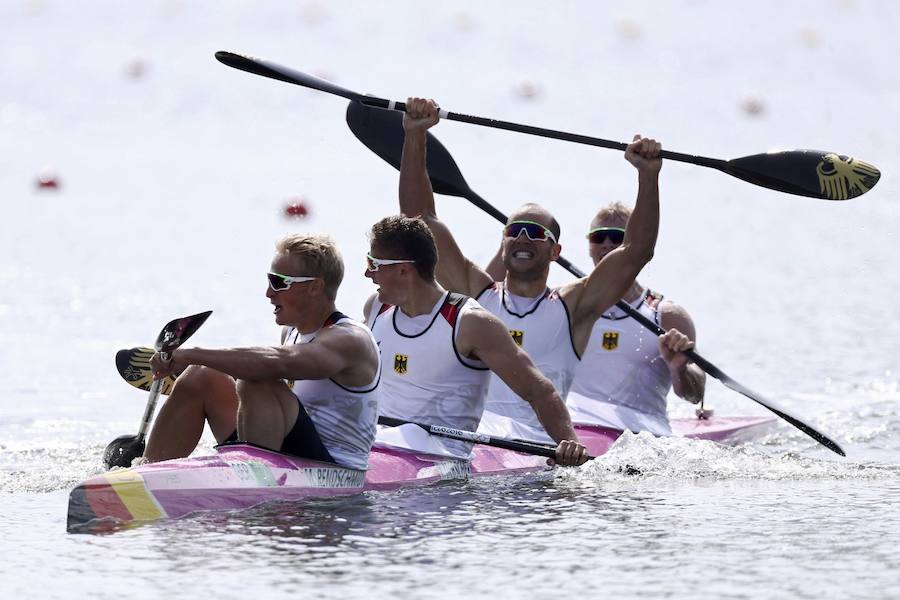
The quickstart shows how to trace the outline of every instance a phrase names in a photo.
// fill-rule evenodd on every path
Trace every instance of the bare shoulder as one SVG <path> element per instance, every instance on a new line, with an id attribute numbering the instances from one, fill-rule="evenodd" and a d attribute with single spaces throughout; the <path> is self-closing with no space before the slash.
<path id="1" fill-rule="evenodd" d="M 659 305 L 660 325 L 666 330 L 674 328 L 684 333 L 693 339 L 695 336 L 695 329 L 693 321 L 690 315 L 684 307 L 668 300 L 662 300 Z"/>
<path id="2" fill-rule="evenodd" d="M 556 293 L 564 300 L 569 300 L 574 297 L 577 297 L 584 289 L 586 279 L 584 277 L 571 281 L 556 288 Z"/>
<path id="3" fill-rule="evenodd" d="M 508 336 L 506 329 L 502 321 L 497 316 L 480 306 L 476 306 L 469 309 L 462 313 L 459 322 L 459 333 L 460 339 L 464 340 L 468 345 L 475 346 L 480 345 L 479 341 L 492 338 L 498 334 Z"/>
<path id="4" fill-rule="evenodd" d="M 479 305 L 475 306 L 471 306 L 463 312 L 460 318 L 460 324 L 464 323 L 468 326 L 476 326 L 488 324 L 488 326 L 498 325 L 502 326 L 502 321 L 496 316 L 486 309 Z"/>
<path id="5" fill-rule="evenodd" d="M 370 335 L 365 327 L 361 324 L 344 322 L 324 329 L 318 333 L 314 341 L 335 351 L 343 353 L 364 354 L 370 351 L 372 346 Z"/>

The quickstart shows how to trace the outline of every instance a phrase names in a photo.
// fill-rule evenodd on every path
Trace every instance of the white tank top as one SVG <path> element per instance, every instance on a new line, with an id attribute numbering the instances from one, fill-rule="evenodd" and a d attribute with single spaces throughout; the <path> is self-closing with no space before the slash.
<path id="1" fill-rule="evenodd" d="M 496 282 L 478 295 L 478 301 L 484 308 L 500 318 L 509 330 L 513 338 L 529 355 L 537 367 L 553 384 L 563 399 L 566 395 L 571 385 L 579 359 L 572 341 L 569 313 L 557 290 L 546 289 L 543 295 L 534 299 L 509 294 L 503 282 Z M 500 378 L 492 374 L 486 407 L 479 431 L 491 435 L 543 442 L 553 442 L 540 423 L 531 405 L 514 393 Z"/>
<path id="2" fill-rule="evenodd" d="M 441 425 L 471 431 L 476 429 L 483 413 L 490 373 L 483 364 L 460 355 L 456 347 L 457 325 L 461 316 L 468 311 L 481 309 L 478 303 L 468 297 L 448 292 L 443 295 L 429 314 L 410 318 L 395 306 L 382 304 L 376 299 L 368 316 L 368 323 L 380 348 L 383 373 L 379 414 L 426 425 Z M 457 458 L 469 458 L 472 444 L 422 434 L 421 428 L 408 425 L 379 430 L 375 443 Z"/>
<path id="3" fill-rule="evenodd" d="M 566 402 L 574 423 L 598 424 L 619 429 L 635 431 L 648 431 L 657 435 L 671 435 L 666 409 L 666 398 L 672 384 L 667 365 L 660 355 L 658 337 L 619 309 L 613 306 L 594 326 Z M 633 307 L 655 322 L 659 324 L 659 306 L 662 296 L 646 290 Z"/>
<path id="4" fill-rule="evenodd" d="M 355 469 L 367 469 L 369 452 L 375 437 L 379 396 L 379 381 L 381 374 L 381 362 L 372 381 L 366 386 L 346 387 L 331 379 L 297 380 L 290 386 L 311 419 L 324 446 L 339 465 Z M 368 328 L 339 312 L 335 312 L 326 321 L 322 328 L 337 326 L 361 327 L 368 335 L 377 353 L 377 343 Z M 310 343 L 321 329 L 311 334 L 301 335 L 294 329 L 288 329 L 285 339 L 292 339 L 297 343 Z"/>

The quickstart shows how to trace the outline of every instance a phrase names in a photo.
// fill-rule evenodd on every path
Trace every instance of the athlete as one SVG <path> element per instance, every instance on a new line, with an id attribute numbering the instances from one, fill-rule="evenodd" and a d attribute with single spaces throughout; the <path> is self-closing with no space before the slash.
<path id="1" fill-rule="evenodd" d="M 434 280 L 438 254 L 432 233 L 422 219 L 395 216 L 383 219 L 372 227 L 366 275 L 378 286 L 377 293 L 366 302 L 365 315 L 381 350 L 383 375 L 380 414 L 412 422 L 470 430 L 477 428 L 483 412 L 491 372 L 509 385 L 557 445 L 556 462 L 563 465 L 577 465 L 587 460 L 586 448 L 578 442 L 563 401 L 549 380 L 540 373 L 523 350 L 514 343 L 502 322 L 469 297 L 445 290 Z M 379 431 L 378 441 L 383 444 L 458 458 L 469 458 L 471 444 L 428 436 L 418 426 L 405 426 Z"/>
<path id="2" fill-rule="evenodd" d="M 280 346 L 221 349 L 179 348 L 165 361 L 157 354 L 150 360 L 156 379 L 184 370 L 153 426 L 143 458 L 150 462 L 186 456 L 197 446 L 206 419 L 218 442 L 241 440 L 296 456 L 335 463 L 353 469 L 365 469 L 376 429 L 380 361 L 377 345 L 368 328 L 335 310 L 335 298 L 345 270 L 338 249 L 328 237 L 319 235 L 291 235 L 279 240 L 269 273 L 267 295 L 274 309 L 276 323 L 283 326 Z"/>
<path id="3" fill-rule="evenodd" d="M 421 216 L 433 231 L 440 256 L 436 278 L 447 289 L 474 297 L 488 311 L 500 318 L 517 344 L 526 350 L 538 368 L 555 386 L 561 395 L 567 396 L 579 360 L 587 345 L 594 323 L 604 311 L 624 294 L 641 269 L 652 257 L 658 231 L 659 199 L 660 143 L 637 135 L 625 151 L 625 158 L 638 170 L 638 194 L 633 216 L 628 224 L 622 244 L 603 258 L 588 276 L 556 289 L 547 288 L 548 267 L 561 253 L 559 224 L 547 210 L 536 204 L 525 204 L 511 214 L 503 230 L 502 253 L 506 274 L 503 282 L 495 282 L 489 274 L 464 256 L 447 227 L 438 219 L 425 161 L 426 131 L 439 121 L 437 105 L 431 100 L 409 98 L 404 119 L 405 140 L 400 173 L 400 209 L 404 214 Z M 493 376 L 480 431 L 541 442 L 547 441 L 547 432 L 515 391 L 498 378 Z"/>
<path id="4" fill-rule="evenodd" d="M 671 435 L 666 408 L 666 399 L 670 388 L 681 398 L 696 404 L 703 399 L 706 374 L 683 353 L 694 348 L 696 337 L 694 323 L 685 309 L 634 280 L 622 299 L 659 325 L 666 333 L 657 338 L 622 310 L 614 306 L 603 313 L 594 326 L 589 342 L 575 373 L 575 378 L 566 402 L 575 422 L 601 425 L 631 431 L 648 431 L 657 435 Z M 621 244 L 631 211 L 617 201 L 600 210 L 592 220 L 588 239 L 590 259 L 596 264 Z"/>

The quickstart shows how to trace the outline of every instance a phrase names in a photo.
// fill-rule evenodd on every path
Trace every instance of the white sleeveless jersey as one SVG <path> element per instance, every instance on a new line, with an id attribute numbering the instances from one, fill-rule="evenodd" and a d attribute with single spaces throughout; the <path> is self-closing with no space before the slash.
<path id="1" fill-rule="evenodd" d="M 539 298 L 527 298 L 509 294 L 504 282 L 496 282 L 478 295 L 478 301 L 484 308 L 500 318 L 507 327 L 515 342 L 527 352 L 538 369 L 551 381 L 561 397 L 565 398 L 573 380 L 574 372 L 579 360 L 572 341 L 569 312 L 557 291 L 548 289 Z M 479 431 L 491 435 L 543 442 L 553 442 L 540 423 L 531 405 L 519 397 L 497 375 L 492 375 L 487 402 Z"/>
<path id="2" fill-rule="evenodd" d="M 648 431 L 657 435 L 672 435 L 666 410 L 666 398 L 672 384 L 667 365 L 660 355 L 658 337 L 615 306 L 595 323 L 566 402 L 574 423 L 596 424 L 631 431 Z M 634 307 L 654 322 L 659 323 L 659 306 L 662 296 L 646 290 Z"/>
<path id="3" fill-rule="evenodd" d="M 372 381 L 366 386 L 346 387 L 331 379 L 299 380 L 292 383 L 292 389 L 311 419 L 324 446 L 339 465 L 355 469 L 367 469 L 369 452 L 375 437 L 379 396 L 379 382 L 381 374 L 380 360 L 378 369 Z M 377 343 L 367 327 L 336 311 L 326 321 L 323 327 L 348 326 L 361 328 L 368 334 L 373 348 L 377 351 Z M 285 339 L 292 339 L 297 343 L 308 343 L 314 339 L 316 334 L 298 335 L 296 329 L 288 329 Z"/>
<path id="4" fill-rule="evenodd" d="M 382 304 L 376 300 L 368 317 L 368 323 L 380 348 L 383 372 L 379 415 L 429 425 L 441 425 L 471 431 L 476 429 L 482 416 L 490 373 L 483 364 L 460 355 L 455 345 L 460 316 L 469 311 L 482 309 L 477 302 L 465 296 L 447 292 L 436 304 L 429 314 L 410 318 L 395 306 Z M 378 430 L 376 444 L 459 458 L 469 458 L 472 444 L 423 434 L 421 428 L 409 425 Z"/>

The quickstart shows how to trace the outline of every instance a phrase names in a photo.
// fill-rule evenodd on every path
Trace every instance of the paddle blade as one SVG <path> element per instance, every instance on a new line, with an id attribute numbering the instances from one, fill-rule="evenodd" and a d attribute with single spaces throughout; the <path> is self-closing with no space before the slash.
<path id="1" fill-rule="evenodd" d="M 149 392 L 153 381 L 152 371 L 149 362 L 154 352 L 153 348 L 137 347 L 129 349 L 123 349 L 118 351 L 115 358 L 116 368 L 122 378 L 133 387 Z M 168 396 L 174 384 L 174 378 L 170 376 L 164 379 L 159 393 Z"/>
<path id="2" fill-rule="evenodd" d="M 760 154 L 729 160 L 720 169 L 729 174 L 754 184 L 784 192 L 827 200 L 848 200 L 864 194 L 877 183 L 881 175 L 879 170 L 872 165 L 851 157 L 813 150 L 794 150 Z"/>
<path id="3" fill-rule="evenodd" d="M 349 102 L 346 114 L 347 124 L 355 136 L 368 148 L 396 169 L 400 169 L 404 135 L 402 123 L 403 113 L 396 111 L 369 107 L 358 102 Z M 434 193 L 453 196 L 467 197 L 473 194 L 448 150 L 429 132 L 427 136 L 426 157 L 427 169 Z"/>
<path id="4" fill-rule="evenodd" d="M 215 53 L 215 57 L 219 62 L 236 69 L 317 90 L 336 95 L 352 100 L 362 97 L 362 95 L 334 84 L 330 82 L 272 62 L 257 58 L 225 51 L 219 51 Z"/>
<path id="5" fill-rule="evenodd" d="M 103 458 L 103 462 L 107 468 L 118 467 L 129 468 L 134 459 L 143 455 L 145 444 L 143 437 L 129 435 L 125 435 L 117 438 L 110 443 L 104 451 Z"/>
<path id="6" fill-rule="evenodd" d="M 155 343 L 155 348 L 157 352 L 170 352 L 179 346 L 195 333 L 198 328 L 203 324 L 212 313 L 212 311 L 206 311 L 194 315 L 170 321 L 161 331 Z"/>

